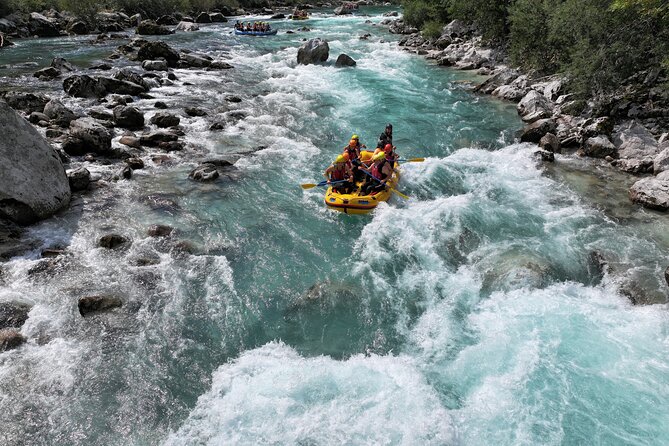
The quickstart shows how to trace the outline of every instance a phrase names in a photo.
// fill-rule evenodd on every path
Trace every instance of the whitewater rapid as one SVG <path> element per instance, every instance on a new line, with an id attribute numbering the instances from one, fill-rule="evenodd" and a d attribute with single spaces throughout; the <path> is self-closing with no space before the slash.
<path id="1" fill-rule="evenodd" d="M 212 115 L 243 111 L 245 117 L 219 131 L 211 131 L 207 119 L 181 117 L 192 152 L 165 166 L 147 160 L 147 169 L 122 182 L 76 199 L 71 211 L 29 229 L 44 245 L 67 245 L 67 257 L 49 274 L 35 273 L 40 249 L 2 265 L 1 301 L 24 301 L 34 305 L 22 333 L 30 340 L 22 348 L 0 354 L 0 433 L 2 444 L 151 444 L 180 445 L 260 444 L 517 445 L 553 444 L 660 445 L 669 442 L 669 325 L 666 304 L 633 306 L 619 285 L 633 279 L 658 295 L 667 295 L 659 273 L 668 262 L 665 224 L 653 214 L 621 203 L 629 217 L 617 218 L 559 173 L 537 163 L 532 145 L 515 143 L 514 134 L 520 123 L 513 104 L 471 94 L 461 81 L 477 81 L 472 74 L 445 70 L 399 50 L 395 38 L 377 25 L 386 9 L 368 9 L 372 17 L 334 17 L 318 12 L 304 24 L 313 30 L 267 39 L 230 36 L 230 25 L 211 25 L 196 33 L 168 36 L 169 43 L 226 58 L 235 68 L 224 74 L 176 69 L 181 84 L 151 90 L 156 99 L 137 103 L 148 111 L 161 99 L 178 112 L 188 104 L 207 108 Z M 322 189 L 302 190 L 298 184 L 316 181 L 353 132 L 371 146 L 388 121 L 394 123 L 399 154 L 426 157 L 426 162 L 403 164 L 400 187 L 411 199 L 395 197 L 368 216 L 345 216 L 325 209 Z M 344 51 L 359 62 L 354 69 L 296 65 L 295 58 L 301 39 L 319 36 L 329 40 L 331 60 Z M 186 178 L 200 156 L 240 156 L 234 177 L 203 185 Z M 78 296 L 109 293 L 123 296 L 123 308 L 83 319 L 75 308 Z M 71 38 L 54 41 L 64 57 L 92 63 L 114 46 L 91 49 Z M 193 245 L 192 253 L 172 251 L 168 242 L 146 236 L 146 226 L 157 223 L 173 226 L 178 238 Z M 112 252 L 96 247 L 98 237 L 113 230 L 134 240 L 128 251 Z M 49 40 L 20 42 L 13 59 L 32 51 L 41 65 L 50 62 Z M 613 269 L 602 274 L 591 264 L 593 250 L 607 258 Z M 1 73 L 6 82 L 27 83 L 28 73 Z M 93 174 L 106 175 L 109 167 L 90 165 Z M 49 94 L 60 94 L 60 84 L 44 85 Z M 154 258 L 154 265 L 137 266 L 137 258 Z M 84 111 L 82 103 L 66 98 L 68 106 Z M 225 101 L 232 94 L 242 97 L 241 104 Z M 558 167 L 575 161 L 558 156 Z M 298 28 L 287 20 L 277 27 Z"/>

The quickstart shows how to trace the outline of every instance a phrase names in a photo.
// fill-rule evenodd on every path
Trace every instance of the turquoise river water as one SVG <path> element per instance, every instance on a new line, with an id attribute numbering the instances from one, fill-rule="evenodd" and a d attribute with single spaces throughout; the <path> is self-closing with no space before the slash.
<path id="1" fill-rule="evenodd" d="M 666 218 L 629 206 L 622 179 L 612 174 L 609 186 L 591 184 L 575 159 L 559 156 L 557 168 L 544 170 L 532 156 L 533 146 L 513 142 L 521 123 L 512 104 L 472 94 L 463 82 L 476 80 L 471 74 L 444 69 L 399 50 L 396 37 L 376 25 L 385 9 L 367 9 L 369 16 L 335 17 L 318 12 L 306 22 L 275 21 L 280 33 L 274 38 L 235 37 L 229 23 L 164 38 L 172 45 L 226 57 L 236 69 L 223 72 L 175 70 L 180 82 L 151 92 L 178 112 L 186 105 L 245 112 L 247 117 L 219 132 L 210 132 L 207 119 L 182 117 L 187 142 L 202 155 L 240 153 L 266 148 L 239 159 L 235 176 L 204 185 L 186 178 L 197 157 L 171 165 L 149 164 L 132 178 L 76 199 L 71 210 L 29 229 L 44 244 L 67 244 L 69 258 L 56 274 L 38 276 L 28 273 L 39 261 L 37 252 L 6 262 L 0 300 L 23 300 L 34 306 L 22 331 L 30 340 L 24 347 L 0 355 L 0 443 L 6 445 L 340 445 L 669 445 L 669 321 L 666 304 L 634 306 L 618 290 L 618 278 L 632 276 L 652 293 L 667 296 L 660 274 L 669 262 Z M 368 216 L 349 216 L 324 209 L 322 189 L 302 190 L 299 183 L 316 181 L 353 132 L 371 146 L 388 121 L 394 124 L 397 150 L 406 157 L 427 157 L 426 162 L 404 164 L 399 189 L 411 198 L 405 201 L 396 196 Z M 29 74 L 59 55 L 83 68 L 106 57 L 119 41 L 92 45 L 83 37 L 24 41 L 0 54 L 0 84 L 12 88 L 36 87 Z M 152 223 L 169 224 L 197 248 L 196 254 L 172 255 L 145 232 Z M 77 313 L 77 297 L 108 292 L 124 297 L 124 308 L 84 319 Z M 296 66 L 295 58 L 302 39 L 319 36 L 330 41 L 330 62 L 324 66 Z M 128 251 L 112 252 L 95 247 L 100 235 L 114 231 L 134 240 Z M 594 249 L 610 256 L 619 276 L 598 276 L 588 261 Z M 336 69 L 332 61 L 343 51 L 359 62 L 356 68 Z M 38 84 L 47 94 L 62 95 L 60 81 Z M 134 266 L 136 256 L 157 256 L 158 265 Z M 68 105 L 82 113 L 87 102 L 65 98 Z M 239 104 L 224 101 L 229 93 L 243 98 Z M 104 166 L 90 165 L 93 174 L 104 174 Z M 137 103 L 151 111 L 153 99 Z M 305 25 L 312 31 L 285 32 Z"/>

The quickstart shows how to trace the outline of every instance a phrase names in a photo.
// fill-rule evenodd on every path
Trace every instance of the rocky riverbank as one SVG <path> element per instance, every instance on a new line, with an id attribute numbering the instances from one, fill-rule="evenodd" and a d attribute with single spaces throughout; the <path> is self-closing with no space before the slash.
<path id="1" fill-rule="evenodd" d="M 541 148 L 536 152 L 543 160 L 553 161 L 556 153 L 603 159 L 613 168 L 642 177 L 629 189 L 629 199 L 648 208 L 663 211 L 669 211 L 669 94 L 667 73 L 662 69 L 640 72 L 631 77 L 621 90 L 607 96 L 579 99 L 568 91 L 568 80 L 557 75 L 545 76 L 524 72 L 511 66 L 504 48 L 488 48 L 475 28 L 456 20 L 444 26 L 440 37 L 426 40 L 417 30 L 405 24 L 402 19 L 388 18 L 381 23 L 388 27 L 390 33 L 404 35 L 399 44 L 406 50 L 423 56 L 442 66 L 474 71 L 479 74 L 489 76 L 487 80 L 472 87 L 474 91 L 518 103 L 518 112 L 526 125 L 519 136 L 521 141 L 535 143 Z"/>

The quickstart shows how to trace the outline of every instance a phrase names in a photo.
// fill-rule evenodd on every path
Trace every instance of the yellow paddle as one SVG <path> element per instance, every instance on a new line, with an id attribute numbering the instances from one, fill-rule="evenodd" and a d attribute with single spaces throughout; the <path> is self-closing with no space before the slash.
<path id="1" fill-rule="evenodd" d="M 329 181 L 325 180 L 321 182 L 316 184 L 314 183 L 306 183 L 299 185 L 304 189 L 310 189 L 316 187 L 327 186 Z M 340 180 L 338 181 L 333 181 L 328 184 L 335 184 L 345 182 L 348 180 Z"/>
<path id="2" fill-rule="evenodd" d="M 422 162 L 426 159 L 424 158 L 412 158 L 410 159 L 402 159 L 396 160 L 399 162 Z"/>
<path id="3" fill-rule="evenodd" d="M 410 197 L 400 192 L 393 188 L 391 191 L 392 192 L 396 194 L 405 199 L 409 199 Z"/>

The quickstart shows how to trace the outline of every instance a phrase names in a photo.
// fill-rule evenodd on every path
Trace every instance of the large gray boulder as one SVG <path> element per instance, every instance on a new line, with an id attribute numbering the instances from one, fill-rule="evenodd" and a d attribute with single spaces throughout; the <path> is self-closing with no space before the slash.
<path id="1" fill-rule="evenodd" d="M 665 211 L 669 210 L 669 180 L 659 178 L 649 177 L 640 180 L 633 184 L 629 191 L 629 196 L 632 201 L 640 204 L 645 207 L 658 210 Z"/>
<path id="2" fill-rule="evenodd" d="M 616 148 L 612 142 L 604 135 L 589 138 L 585 141 L 584 148 L 584 152 L 586 156 L 597 158 L 604 158 L 608 156 L 615 157 L 617 153 Z"/>
<path id="3" fill-rule="evenodd" d="M 58 125 L 62 127 L 68 127 L 73 120 L 76 119 L 76 115 L 72 111 L 66 107 L 59 101 L 55 99 L 50 100 L 44 108 L 44 113 L 53 123 Z"/>
<path id="4" fill-rule="evenodd" d="M 357 65 L 356 61 L 346 54 L 340 54 L 337 59 L 335 63 L 336 68 L 337 67 L 352 67 Z"/>
<path id="5" fill-rule="evenodd" d="M 298 49 L 297 60 L 298 64 L 311 64 L 328 61 L 329 53 L 329 46 L 327 41 L 318 38 L 311 39 L 305 43 Z"/>
<path id="6" fill-rule="evenodd" d="M 669 142 L 665 142 L 662 146 L 663 150 L 654 158 L 653 163 L 653 170 L 656 175 L 662 172 L 669 170 Z"/>
<path id="7" fill-rule="evenodd" d="M 196 23 L 192 22 L 180 21 L 177 25 L 175 29 L 176 31 L 191 32 L 198 31 L 200 28 Z"/>
<path id="8" fill-rule="evenodd" d="M 179 62 L 180 57 L 179 53 L 171 47 L 165 43 L 160 41 L 145 42 L 139 49 L 137 55 L 138 61 L 164 59 L 170 67 L 176 67 L 178 60 Z"/>
<path id="9" fill-rule="evenodd" d="M 143 129 L 145 121 L 144 115 L 137 107 L 131 106 L 118 105 L 113 109 L 114 119 L 117 125 L 124 128 L 133 130 L 134 129 Z"/>
<path id="10" fill-rule="evenodd" d="M 68 205 L 71 197 L 68 180 L 58 154 L 36 130 L 5 103 L 0 100 L 0 126 L 2 133 L 0 140 L 0 216 L 21 224 L 29 224 L 48 217 Z"/>
<path id="11" fill-rule="evenodd" d="M 538 144 L 541 141 L 542 137 L 548 133 L 555 133 L 557 126 L 556 122 L 551 119 L 543 119 L 534 122 L 526 127 L 523 131 L 521 135 L 521 142 L 529 142 Z"/>
<path id="12" fill-rule="evenodd" d="M 642 125 L 634 121 L 629 121 L 615 127 L 613 135 L 613 141 L 617 148 L 620 158 L 638 159 L 653 158 L 660 152 L 659 145 L 651 133 Z"/>
<path id="13" fill-rule="evenodd" d="M 36 112 L 43 112 L 45 106 L 50 100 L 50 98 L 42 94 L 38 94 L 16 91 L 8 91 L 6 92 L 0 92 L 0 96 L 11 108 L 29 113 Z"/>
<path id="14" fill-rule="evenodd" d="M 56 37 L 60 36 L 60 31 L 56 22 L 38 13 L 33 12 L 29 14 L 28 21 L 28 27 L 30 34 L 40 37 Z"/>
<path id="15" fill-rule="evenodd" d="M 552 113 L 550 104 L 546 97 L 535 90 L 530 90 L 521 100 L 517 106 L 517 110 L 523 121 L 528 122 L 534 122 L 538 120 L 550 117 Z"/>
<path id="16" fill-rule="evenodd" d="M 112 136 L 109 130 L 92 118 L 80 118 L 71 122 L 70 126 L 71 132 L 63 145 L 63 149 L 67 154 L 75 156 L 83 155 L 87 153 L 106 154 L 110 152 Z"/>
<path id="17" fill-rule="evenodd" d="M 156 23 L 156 22 L 149 20 L 144 20 L 137 26 L 136 30 L 136 34 L 141 35 L 168 35 L 174 33 L 165 26 Z"/>

